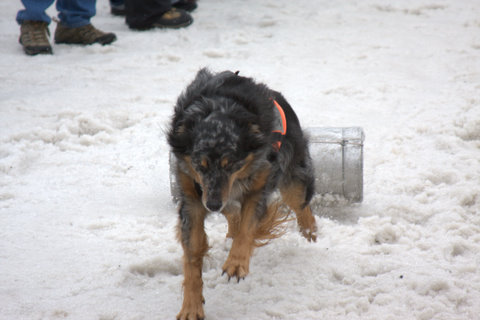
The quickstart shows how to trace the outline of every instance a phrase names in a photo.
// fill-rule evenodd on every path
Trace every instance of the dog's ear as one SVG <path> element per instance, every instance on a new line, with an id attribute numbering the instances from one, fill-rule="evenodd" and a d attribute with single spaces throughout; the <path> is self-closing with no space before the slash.
<path id="1" fill-rule="evenodd" d="M 208 69 L 204 68 L 199 70 L 194 79 L 186 88 L 181 94 L 178 98 L 177 103 L 177 107 L 179 112 L 188 108 L 198 97 L 202 95 L 202 93 L 206 88 L 209 82 L 214 76 Z"/>
<path id="2" fill-rule="evenodd" d="M 252 122 L 248 124 L 248 130 L 244 136 L 242 140 L 243 142 L 241 147 L 244 151 L 251 152 L 260 148 L 265 144 L 268 138 L 262 130 L 259 124 Z"/>
<path id="3" fill-rule="evenodd" d="M 168 140 L 173 152 L 178 155 L 186 155 L 191 153 L 192 141 L 192 136 L 190 132 L 186 128 L 184 123 L 178 122 L 179 123 L 174 123 L 170 129 L 167 134 Z"/>

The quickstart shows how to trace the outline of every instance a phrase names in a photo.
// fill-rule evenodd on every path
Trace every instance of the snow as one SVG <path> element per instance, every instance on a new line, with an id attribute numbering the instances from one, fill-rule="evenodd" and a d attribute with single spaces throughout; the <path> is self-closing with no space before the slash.
<path id="1" fill-rule="evenodd" d="M 231 243 L 225 239 L 227 221 L 220 215 L 211 215 L 206 224 L 211 247 L 203 269 L 206 318 L 211 319 L 480 319 L 480 2 L 474 0 L 336 1 L 238 0 L 224 1 L 202 0 L 194 14 L 195 24 L 183 30 L 130 31 L 121 19 L 110 15 L 107 0 L 99 0 L 93 24 L 101 29 L 115 32 L 119 38 L 111 47 L 54 45 L 54 56 L 25 56 L 18 42 L 19 29 L 14 20 L 21 1 L 0 1 L 0 319 L 174 319 L 180 309 L 182 297 L 182 250 L 175 237 L 177 213 L 169 194 L 168 148 L 163 134 L 177 96 L 200 68 L 206 66 L 215 71 L 237 70 L 283 92 L 294 107 L 304 127 L 362 126 L 365 132 L 364 201 L 360 204 L 324 208 L 316 212 L 320 231 L 317 243 L 308 243 L 290 223 L 286 235 L 255 251 L 247 279 L 236 284 L 220 274 Z"/>

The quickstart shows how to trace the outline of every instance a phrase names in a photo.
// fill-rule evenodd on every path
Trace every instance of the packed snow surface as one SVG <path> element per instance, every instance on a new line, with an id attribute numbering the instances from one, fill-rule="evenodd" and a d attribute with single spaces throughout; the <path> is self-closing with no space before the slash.
<path id="1" fill-rule="evenodd" d="M 178 95 L 201 67 L 209 67 L 212 71 L 237 70 L 283 93 L 295 109 L 304 127 L 363 127 L 366 135 L 364 151 L 364 202 L 317 208 L 318 241 L 311 244 L 301 237 L 294 222 L 288 224 L 286 235 L 255 251 L 248 278 L 236 284 L 220 274 L 231 243 L 226 237 L 226 221 L 222 215 L 211 214 L 206 226 L 211 248 L 203 270 L 206 319 L 480 319 L 480 2 L 476 0 L 335 1 L 239 0 L 222 1 L 202 0 L 194 14 L 195 24 L 180 30 L 130 31 L 120 17 L 111 16 L 107 0 L 98 0 L 94 26 L 117 34 L 118 40 L 110 46 L 53 45 L 54 56 L 26 56 L 18 43 L 19 27 L 14 20 L 21 1 L 0 1 L 0 319 L 174 319 L 182 304 L 182 249 L 175 236 L 177 213 L 170 197 L 168 151 L 164 133 Z M 56 15 L 54 6 L 47 12 Z"/>

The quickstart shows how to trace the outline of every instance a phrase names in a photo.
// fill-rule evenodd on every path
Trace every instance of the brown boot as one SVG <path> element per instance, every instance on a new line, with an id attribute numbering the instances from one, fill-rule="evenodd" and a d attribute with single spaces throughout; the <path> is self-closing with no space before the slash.
<path id="1" fill-rule="evenodd" d="M 21 25 L 21 33 L 19 39 L 20 44 L 22 44 L 24 50 L 27 55 L 46 54 L 52 54 L 52 48 L 49 42 L 49 35 L 50 35 L 47 23 L 42 21 L 24 21 Z"/>
<path id="2" fill-rule="evenodd" d="M 91 24 L 86 25 L 81 27 L 71 28 L 65 26 L 61 23 L 58 23 L 56 28 L 54 37 L 55 43 L 60 44 L 75 44 L 88 45 L 98 43 L 105 45 L 109 44 L 116 40 L 116 35 L 113 33 L 106 33 L 101 31 L 97 29 Z"/>
<path id="3" fill-rule="evenodd" d="M 181 9 L 172 8 L 156 19 L 152 25 L 153 27 L 162 28 L 180 28 L 188 26 L 193 23 L 193 18 L 186 11 Z"/>

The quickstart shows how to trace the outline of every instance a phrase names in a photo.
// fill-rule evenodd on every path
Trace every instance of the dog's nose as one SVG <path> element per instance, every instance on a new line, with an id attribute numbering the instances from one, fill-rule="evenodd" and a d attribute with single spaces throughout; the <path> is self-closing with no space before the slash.
<path id="1" fill-rule="evenodd" d="M 222 207 L 222 202 L 218 200 L 212 199 L 211 199 L 207 201 L 206 204 L 207 209 L 214 212 L 215 211 L 219 211 Z"/>

